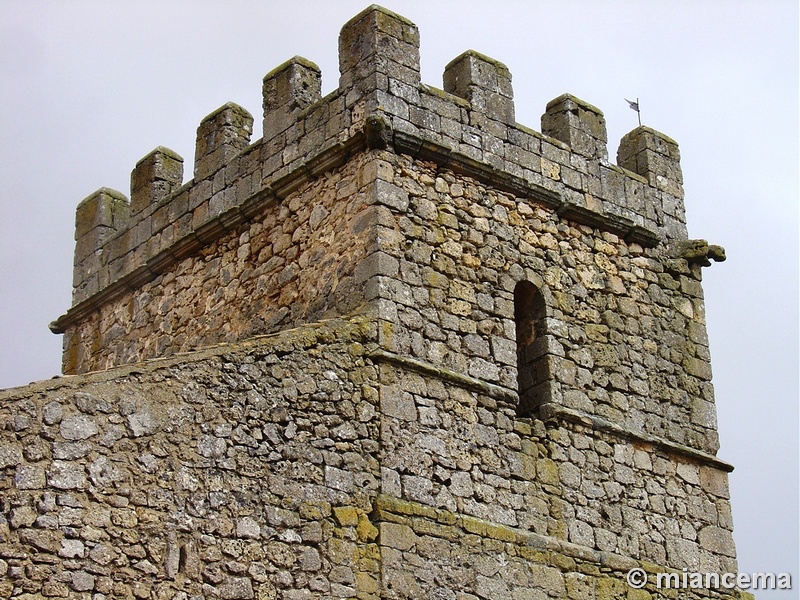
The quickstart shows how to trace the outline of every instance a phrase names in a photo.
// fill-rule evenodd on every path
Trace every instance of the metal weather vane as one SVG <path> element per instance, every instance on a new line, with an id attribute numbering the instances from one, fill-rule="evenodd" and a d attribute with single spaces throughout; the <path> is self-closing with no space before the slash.
<path id="1" fill-rule="evenodd" d="M 641 119 L 641 115 L 639 101 L 637 97 L 636 101 L 632 101 L 627 99 L 625 99 L 631 109 L 637 112 L 638 121 L 640 127 L 642 124 Z"/>

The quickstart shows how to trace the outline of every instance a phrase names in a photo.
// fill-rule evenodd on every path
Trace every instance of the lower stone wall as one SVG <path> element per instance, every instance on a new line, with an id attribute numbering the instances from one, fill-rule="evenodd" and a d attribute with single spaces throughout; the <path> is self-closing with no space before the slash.
<path id="1" fill-rule="evenodd" d="M 375 369 L 364 360 L 363 331 L 356 322 L 337 327 L 308 327 L 229 349 L 224 348 L 87 376 L 60 379 L 3 392 L 0 399 L 0 598 L 186 598 L 261 599 L 349 598 L 378 587 L 376 531 L 367 518 L 379 486 L 379 417 L 376 404 Z"/>
<path id="2" fill-rule="evenodd" d="M 381 406 L 385 416 L 382 443 L 385 455 L 382 465 L 383 492 L 405 500 L 574 543 L 595 551 L 611 552 L 676 568 L 717 572 L 736 572 L 727 474 L 711 456 L 705 463 L 699 455 L 683 455 L 637 437 L 635 432 L 607 431 L 557 418 L 546 421 L 517 418 L 508 391 L 466 377 L 452 376 L 432 365 L 408 361 L 402 366 L 382 367 Z"/>
<path id="3" fill-rule="evenodd" d="M 662 598 L 656 590 L 635 591 L 626 586 L 624 573 L 635 565 L 654 573 L 674 569 L 735 571 L 726 475 L 707 465 L 583 424 L 517 418 L 513 391 L 378 348 L 377 321 L 358 318 L 328 321 L 238 343 L 97 373 L 48 381 L 0 392 L 0 598 L 146 599 L 303 600 L 427 598 L 448 600 Z M 689 598 L 732 597 L 725 591 L 682 596 Z"/>

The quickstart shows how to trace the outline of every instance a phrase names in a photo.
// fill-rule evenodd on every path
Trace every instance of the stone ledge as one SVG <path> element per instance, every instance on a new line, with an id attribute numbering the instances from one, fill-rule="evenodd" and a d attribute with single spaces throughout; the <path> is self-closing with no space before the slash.
<path id="1" fill-rule="evenodd" d="M 140 362 L 111 367 L 107 369 L 72 375 L 62 375 L 16 387 L 0 389 L 0 402 L 12 399 L 19 395 L 62 388 L 68 389 L 79 388 L 89 383 L 103 383 L 127 376 L 150 373 L 180 365 L 194 363 L 216 357 L 242 352 L 247 353 L 281 345 L 297 348 L 302 347 L 306 348 L 329 341 L 332 335 L 355 342 L 367 344 L 370 337 L 368 330 L 373 321 L 359 314 L 346 317 L 338 317 L 306 324 L 274 333 L 260 335 L 231 343 L 224 343 L 199 349 L 176 353 L 168 357 L 148 359 Z"/>
<path id="2" fill-rule="evenodd" d="M 663 451 L 686 457 L 725 472 L 733 472 L 734 466 L 703 451 L 644 432 L 630 429 L 611 422 L 601 417 L 552 403 L 548 403 L 541 406 L 538 417 L 543 421 L 564 421 L 607 432 L 624 439 L 651 445 Z M 417 372 L 423 375 L 439 378 L 464 388 L 482 393 L 515 406 L 518 402 L 518 394 L 513 390 L 500 386 L 418 359 L 400 355 L 383 349 L 375 349 L 366 356 L 376 362 L 388 363 Z"/>
<path id="3" fill-rule="evenodd" d="M 515 405 L 519 399 L 517 393 L 504 387 L 489 383 L 473 377 L 434 365 L 426 361 L 404 356 L 382 349 L 376 349 L 368 354 L 369 358 L 376 362 L 390 363 L 425 375 L 442 379 L 463 387 Z"/>
<path id="4" fill-rule="evenodd" d="M 734 466 L 710 454 L 645 432 L 632 430 L 618 425 L 600 417 L 574 409 L 567 408 L 553 403 L 548 403 L 541 406 L 539 410 L 539 417 L 544 421 L 565 421 L 607 432 L 625 439 L 648 444 L 669 453 L 680 455 L 725 472 L 733 472 Z"/>
<path id="5" fill-rule="evenodd" d="M 553 551 L 574 558 L 591 561 L 612 569 L 627 570 L 641 564 L 636 560 L 613 553 L 601 551 L 548 536 L 488 521 L 475 517 L 449 511 L 383 494 L 379 494 L 375 501 L 373 522 L 384 521 L 398 523 L 412 519 L 421 519 L 433 521 L 443 526 L 456 528 L 461 535 L 470 534 L 544 551 Z M 426 527 L 426 533 L 435 535 L 434 531 Z"/>
<path id="6" fill-rule="evenodd" d="M 613 577 L 614 571 L 622 579 L 631 568 L 641 568 L 649 574 L 666 573 L 683 573 L 676 569 L 577 544 L 545 535 L 483 520 L 478 518 L 379 493 L 375 500 L 371 522 L 375 524 L 383 522 L 407 525 L 416 534 L 436 537 L 452 541 L 462 536 L 473 535 L 515 545 L 544 553 L 542 562 L 555 563 L 547 560 L 547 554 L 557 554 L 580 562 L 597 564 L 605 574 Z M 714 591 L 727 597 L 750 599 L 750 595 L 737 590 L 718 589 Z M 569 570 L 569 563 L 562 562 L 561 570 Z M 379 540 L 379 544 L 384 546 L 384 540 Z"/>

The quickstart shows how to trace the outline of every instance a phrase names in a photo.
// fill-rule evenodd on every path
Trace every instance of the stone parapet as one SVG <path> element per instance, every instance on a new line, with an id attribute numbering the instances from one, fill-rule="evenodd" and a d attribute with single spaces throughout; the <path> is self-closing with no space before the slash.
<path id="1" fill-rule="evenodd" d="M 660 183 L 666 187 L 667 182 L 672 182 L 673 185 L 682 183 L 682 176 L 679 165 L 680 157 L 677 143 L 667 136 L 648 127 L 639 127 L 624 136 L 620 144 L 617 156 L 618 164 L 630 170 L 643 176 L 652 175 L 652 184 L 656 185 Z M 676 188 L 671 188 L 673 192 L 677 192 Z"/>
<path id="2" fill-rule="evenodd" d="M 443 79 L 444 83 L 444 91 L 465 99 L 474 113 L 475 123 L 486 127 L 485 119 L 494 120 L 509 126 L 516 124 L 510 72 L 505 65 L 470 49 L 455 59 L 445 67 Z"/>
<path id="3" fill-rule="evenodd" d="M 418 28 L 411 21 L 380 6 L 372 5 L 354 17 L 342 27 L 339 37 L 339 90 L 347 99 L 348 108 L 363 98 L 369 98 L 372 110 L 377 109 L 382 100 L 409 94 L 413 99 L 415 90 L 420 85 L 420 60 L 419 53 L 420 41 Z"/>
<path id="4" fill-rule="evenodd" d="M 194 167 L 194 180 L 198 181 L 209 178 L 225 167 L 242 151 L 248 147 L 252 130 L 253 118 L 247 110 L 233 103 L 227 103 L 204 118 L 197 130 L 197 136 Z M 217 186 L 225 186 L 226 181 L 216 182 Z"/>
<path id="5" fill-rule="evenodd" d="M 436 148 L 435 155 L 465 158 L 459 163 L 479 175 L 489 170 L 495 179 L 515 179 L 526 186 L 551 190 L 564 204 L 599 224 L 619 218 L 649 232 L 653 240 L 686 238 L 678 148 L 669 138 L 647 128 L 637 129 L 624 139 L 618 155 L 619 166 L 607 162 L 605 124 L 601 111 L 572 96 L 564 95 L 547 105 L 540 134 L 515 122 L 511 76 L 505 65 L 472 50 L 465 53 L 445 67 L 444 91 L 419 83 L 419 34 L 412 22 L 374 5 L 347 23 L 340 34 L 340 88 L 320 99 L 319 68 L 297 56 L 264 77 L 264 137 L 251 145 L 252 117 L 242 108 L 230 102 L 204 119 L 198 130 L 193 179 L 181 187 L 180 157 L 161 147 L 143 159 L 132 172 L 130 217 L 118 220 L 114 233 L 96 241 L 97 264 L 76 269 L 73 301 L 76 306 L 103 291 L 109 285 L 141 267 L 158 254 L 172 251 L 225 211 L 238 210 L 254 195 L 269 193 L 274 184 L 315 158 L 364 135 L 365 126 L 377 120 L 400 141 L 390 147 L 407 153 L 409 140 L 419 140 L 422 150 Z M 76 267 L 80 267 L 84 252 L 76 256 Z"/>
<path id="6" fill-rule="evenodd" d="M 315 64 L 301 57 L 296 56 L 272 71 L 263 78 L 263 130 L 265 138 L 272 138 L 282 133 L 296 123 L 298 113 L 321 99 L 321 71 Z"/>
<path id="7" fill-rule="evenodd" d="M 102 260 L 103 251 L 108 241 L 126 228 L 131 208 L 129 199 L 122 193 L 109 188 L 101 188 L 81 202 L 76 209 L 75 230 L 76 243 L 74 257 L 73 286 L 77 290 L 87 287 L 91 289 L 101 289 L 99 277 L 108 273 Z"/>
<path id="8" fill-rule="evenodd" d="M 566 143 L 572 151 L 589 159 L 607 160 L 607 134 L 605 120 L 602 112 L 595 107 L 569 94 L 565 94 L 548 103 L 545 113 L 542 117 L 542 130 L 544 134 Z"/>

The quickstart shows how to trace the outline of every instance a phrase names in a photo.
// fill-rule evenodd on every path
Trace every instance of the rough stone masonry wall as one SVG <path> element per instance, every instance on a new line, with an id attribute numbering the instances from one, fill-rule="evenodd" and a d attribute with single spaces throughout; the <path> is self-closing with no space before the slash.
<path id="1" fill-rule="evenodd" d="M 378 395 L 374 368 L 365 358 L 365 325 L 357 323 L 310 327 L 252 343 L 89 376 L 63 379 L 3 392 L 0 396 L 0 596 L 4 598 L 186 598 L 265 599 L 349 598 L 378 586 L 376 531 L 367 518 L 380 485 Z"/>
<path id="2" fill-rule="evenodd" d="M 255 220 L 238 225 L 194 255 L 183 258 L 169 270 L 103 306 L 65 333 L 64 372 L 80 373 L 242 339 L 358 310 L 365 302 L 356 268 L 371 249 L 370 231 L 375 219 L 374 210 L 365 198 L 364 166 L 368 158 L 363 155 L 344 166 L 325 174 L 281 202 L 270 202 Z"/>
<path id="3" fill-rule="evenodd" d="M 140 161 L 132 173 L 131 198 L 103 188 L 78 206 L 74 306 L 51 327 L 65 334 L 65 372 L 82 372 L 224 343 L 244 344 L 13 391 L 3 396 L 4 541 L 5 586 L 14 594 L 79 595 L 93 592 L 120 597 L 409 598 L 660 598 L 658 591 L 630 591 L 620 579 L 629 566 L 736 571 L 725 462 L 720 462 L 699 267 L 722 253 L 686 236 L 678 144 L 654 130 L 639 127 L 622 139 L 615 164 L 609 163 L 603 112 L 567 94 L 547 105 L 539 133 L 516 123 L 510 74 L 503 64 L 470 50 L 445 67 L 443 91 L 419 82 L 419 31 L 405 19 L 374 5 L 347 23 L 340 34 L 340 89 L 321 99 L 317 66 L 297 56 L 264 77 L 264 138 L 250 145 L 251 115 L 232 103 L 204 118 L 199 129 L 192 181 L 182 185 L 182 158 L 160 147 Z M 515 288 L 523 281 L 538 289 L 544 312 L 535 371 L 546 374 L 537 401 L 520 404 Z M 364 320 L 283 331 L 266 341 L 242 342 L 253 335 L 356 312 Z M 714 590 L 688 597 L 719 597 Z"/>
<path id="4" fill-rule="evenodd" d="M 7 390 L 0 395 L 0 501 L 0 594 L 15 598 L 195 598 L 308 600 L 427 598 L 502 600 L 519 597 L 577 600 L 668 597 L 652 587 L 635 595 L 624 583 L 624 572 L 637 565 L 657 574 L 668 567 L 736 571 L 729 544 L 730 519 L 725 474 L 584 425 L 573 426 L 517 417 L 504 389 L 379 349 L 377 323 L 363 318 L 323 323 L 210 350 Z M 687 598 L 739 597 L 727 591 L 691 590 Z"/>
<path id="5" fill-rule="evenodd" d="M 556 212 L 437 166 L 381 152 L 376 171 L 386 192 L 379 229 L 380 251 L 370 257 L 376 275 L 367 282 L 367 295 L 378 305 L 380 348 L 427 368 L 428 378 L 407 372 L 383 378 L 382 405 L 388 416 L 381 440 L 386 452 L 383 491 L 418 506 L 422 512 L 440 510 L 554 538 L 597 552 L 607 552 L 671 567 L 734 572 L 736 567 L 726 472 L 729 466 L 713 458 L 718 446 L 699 266 L 674 256 L 668 247 L 649 248 L 562 218 Z M 544 297 L 548 395 L 532 422 L 519 419 L 514 289 L 521 280 L 535 283 Z M 419 573 L 398 567 L 395 590 L 418 589 L 389 597 L 425 597 L 432 594 L 431 553 Z M 510 576 L 488 597 L 507 598 Z M 473 580 L 462 573 L 446 577 L 447 582 Z M 442 368 L 457 375 L 443 380 Z M 397 563 L 414 563 L 404 553 Z"/>
<path id="6" fill-rule="evenodd" d="M 662 248 L 648 248 L 559 217 L 557 212 L 427 164 L 383 152 L 375 169 L 386 188 L 391 188 L 380 224 L 380 253 L 370 258 L 376 265 L 376 275 L 367 283 L 367 293 L 386 302 L 380 306 L 382 345 L 391 351 L 412 356 L 512 390 L 517 390 L 517 349 L 515 337 L 514 288 L 521 281 L 531 281 L 543 292 L 546 308 L 546 356 L 550 380 L 546 402 L 600 417 L 623 427 L 655 435 L 714 454 L 718 448 L 714 400 L 699 267 L 672 257 Z"/>

